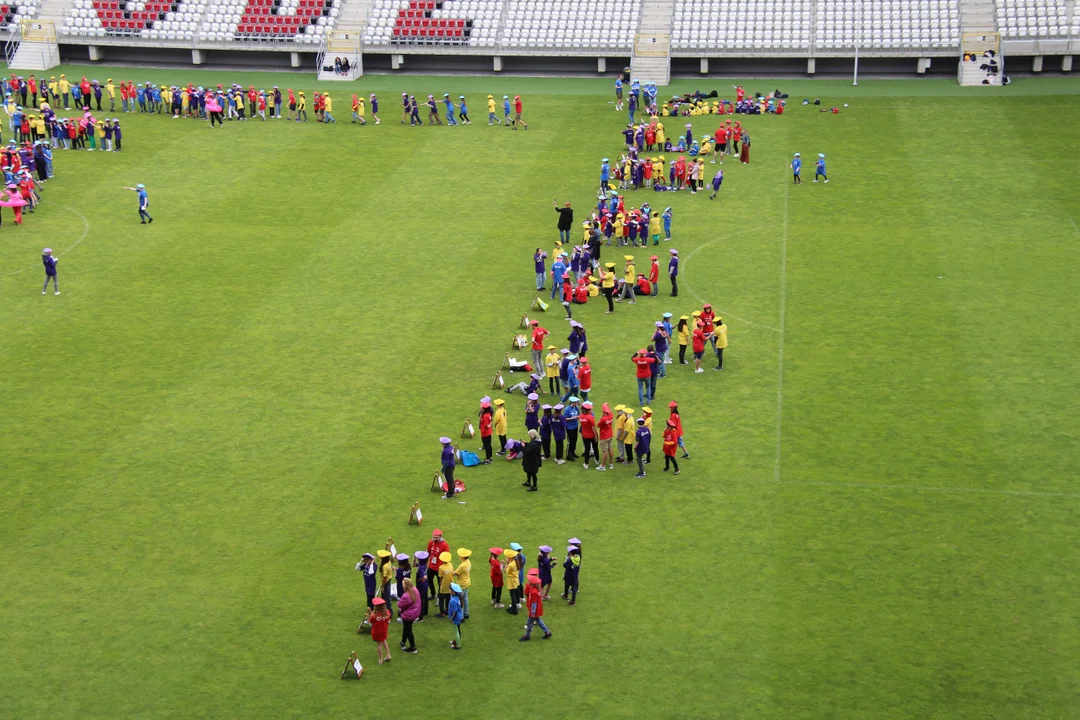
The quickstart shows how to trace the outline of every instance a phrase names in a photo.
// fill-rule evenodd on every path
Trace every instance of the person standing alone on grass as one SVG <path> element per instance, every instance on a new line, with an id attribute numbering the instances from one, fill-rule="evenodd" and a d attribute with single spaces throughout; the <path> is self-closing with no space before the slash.
<path id="1" fill-rule="evenodd" d="M 451 439 L 448 437 L 444 436 L 439 439 L 442 444 L 441 463 L 441 471 L 445 479 L 447 488 L 443 496 L 446 499 L 453 499 L 456 490 L 455 486 L 454 473 L 456 461 Z"/>
<path id="2" fill-rule="evenodd" d="M 59 295 L 57 280 L 57 267 L 58 259 L 52 255 L 52 249 L 47 247 L 43 249 L 42 259 L 46 275 L 42 293 L 45 296 L 51 278 L 54 288 L 54 295 Z"/>
<path id="3" fill-rule="evenodd" d="M 134 187 L 126 187 L 123 189 L 136 192 L 138 196 L 139 206 L 139 215 L 141 219 L 141 224 L 148 224 L 153 222 L 153 218 L 148 214 L 148 195 L 144 184 L 138 184 Z"/>
<path id="4" fill-rule="evenodd" d="M 555 210 L 559 215 L 557 227 L 559 231 L 560 241 L 567 243 L 571 242 L 571 233 L 573 226 L 573 212 L 570 201 L 565 202 L 564 207 L 559 209 L 556 199 L 553 202 Z"/>
<path id="5" fill-rule="evenodd" d="M 543 367 L 543 359 L 544 341 L 549 334 L 548 330 L 540 326 L 538 321 L 532 319 L 531 324 L 533 329 L 531 338 L 532 342 L 531 346 L 534 371 L 539 373 Z"/>
<path id="6" fill-rule="evenodd" d="M 546 266 L 545 261 L 548 257 L 547 252 L 538 247 L 534 253 L 534 269 L 536 276 L 536 290 L 541 291 L 545 290 L 546 274 Z"/>

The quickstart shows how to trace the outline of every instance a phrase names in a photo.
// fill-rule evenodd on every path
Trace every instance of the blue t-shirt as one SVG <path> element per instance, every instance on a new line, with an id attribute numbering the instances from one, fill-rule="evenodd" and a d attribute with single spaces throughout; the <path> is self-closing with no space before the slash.
<path id="1" fill-rule="evenodd" d="M 801 171 L 801 158 L 795 158 L 792 162 L 792 168 L 794 174 L 799 174 Z"/>
<path id="2" fill-rule="evenodd" d="M 822 175 L 826 174 L 826 167 L 824 159 L 819 159 L 817 162 L 816 174 L 820 174 Z"/>
<path id="3" fill-rule="evenodd" d="M 139 207 L 143 208 L 148 206 L 148 195 L 145 189 L 139 189 L 138 192 Z"/>
<path id="4" fill-rule="evenodd" d="M 509 115 L 511 111 L 511 106 L 509 100 L 504 100 L 503 108 L 504 112 L 504 114 Z"/>

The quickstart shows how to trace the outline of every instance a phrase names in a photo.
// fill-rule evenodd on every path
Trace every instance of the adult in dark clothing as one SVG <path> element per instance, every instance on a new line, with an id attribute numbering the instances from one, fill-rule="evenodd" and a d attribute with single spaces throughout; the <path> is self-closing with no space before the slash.
<path id="1" fill-rule="evenodd" d="M 573 212 L 570 202 L 566 202 L 562 208 L 558 208 L 557 201 L 553 201 L 556 213 L 559 213 L 558 228 L 560 235 L 560 240 L 565 243 L 571 242 L 571 232 L 573 225 Z"/>
<path id="2" fill-rule="evenodd" d="M 540 441 L 538 432 L 535 430 L 529 430 L 529 441 L 525 446 L 522 456 L 522 468 L 526 475 L 526 480 L 523 484 L 523 487 L 527 487 L 529 491 L 537 491 L 537 474 L 542 465 L 542 446 Z"/>
<path id="3" fill-rule="evenodd" d="M 444 436 L 439 439 L 442 444 L 441 463 L 441 471 L 446 481 L 447 489 L 443 496 L 445 499 L 453 499 L 455 492 L 455 487 L 454 472 L 456 464 L 455 455 L 451 439 Z"/>

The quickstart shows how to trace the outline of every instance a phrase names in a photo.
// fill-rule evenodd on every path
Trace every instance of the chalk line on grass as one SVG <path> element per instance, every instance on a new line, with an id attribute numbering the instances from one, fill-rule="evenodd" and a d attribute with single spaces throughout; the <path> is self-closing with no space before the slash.
<path id="1" fill-rule="evenodd" d="M 789 186 L 785 177 L 785 192 L 780 255 L 780 291 L 779 314 L 778 365 L 776 421 L 775 457 L 774 468 L 774 480 L 779 482 L 781 477 L 782 443 L 784 360 L 784 352 L 786 321 L 786 261 L 787 257 Z"/>
<path id="2" fill-rule="evenodd" d="M 777 484 L 786 485 L 815 486 L 872 490 L 890 490 L 922 492 L 975 494 L 981 494 L 1076 499 L 1080 499 L 1080 493 L 1060 493 L 1036 491 L 1019 491 L 985 488 L 925 486 L 913 485 L 859 483 L 817 481 L 777 480 Z"/>
<path id="3" fill-rule="evenodd" d="M 690 253 L 682 260 L 684 276 L 683 285 L 688 292 L 700 302 L 704 303 L 708 302 L 694 291 L 685 277 L 685 268 L 691 258 L 703 249 L 723 241 L 739 235 L 759 229 L 757 228 L 748 228 L 717 238 L 698 247 Z M 750 321 L 723 310 L 717 309 L 717 314 L 746 324 L 775 332 L 781 332 L 777 328 Z"/>
<path id="4" fill-rule="evenodd" d="M 90 228 L 89 223 L 86 217 L 72 207 L 66 207 L 65 209 L 74 214 L 82 220 L 83 224 L 83 231 L 79 238 L 69 247 L 62 252 L 56 255 L 57 258 L 61 257 L 79 246 L 87 236 Z M 6 277 L 28 271 L 34 269 L 37 265 L 32 265 L 16 270 L 1 274 L 0 277 Z"/>
<path id="5" fill-rule="evenodd" d="M 1077 235 L 1080 235 L 1080 227 L 1077 223 L 1075 218 L 1070 217 L 1069 219 L 1072 226 Z"/>

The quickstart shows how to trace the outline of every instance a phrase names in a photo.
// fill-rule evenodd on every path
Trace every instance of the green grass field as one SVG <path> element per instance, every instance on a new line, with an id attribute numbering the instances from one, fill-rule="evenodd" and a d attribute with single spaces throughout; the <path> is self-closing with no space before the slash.
<path id="1" fill-rule="evenodd" d="M 636 403 L 631 355 L 664 310 L 680 315 L 712 301 L 731 326 L 726 372 L 697 375 L 673 365 L 654 405 L 679 400 L 692 456 L 675 479 L 654 462 L 644 483 L 629 468 L 603 473 L 546 463 L 537 494 L 524 494 L 516 463 L 464 470 L 466 504 L 448 504 L 427 491 L 443 433 L 454 437 L 487 388 L 534 293 L 530 252 L 557 239 L 551 198 L 570 199 L 581 216 L 594 200 L 600 157 L 619 153 L 623 115 L 611 111 L 607 80 L 377 77 L 334 88 L 337 126 L 256 121 L 211 132 L 203 122 L 126 115 L 123 154 L 58 153 L 42 208 L 17 229 L 5 209 L 0 251 L 0 717 L 89 717 L 504 717 L 521 712 L 561 717 L 1076 718 L 1080 675 L 1080 446 L 1080 332 L 1073 318 L 1080 281 L 1080 208 L 1075 187 L 1080 82 L 1023 79 L 1004 89 L 958 88 L 950 81 L 745 81 L 747 89 L 791 92 L 789 114 L 743 119 L 753 138 L 752 165 L 728 165 L 721 198 L 649 193 L 650 203 L 675 207 L 674 244 L 684 257 L 681 297 L 642 301 L 606 317 L 596 301 L 576 313 L 589 330 L 597 401 Z M 401 656 L 378 668 L 371 639 L 355 634 L 365 596 L 355 562 L 393 535 L 400 550 L 420 550 L 436 525 L 452 545 L 478 551 L 464 652 L 451 652 L 446 621 L 418 624 L 419 655 Z M 548 603 L 552 642 L 518 644 L 523 620 L 486 607 L 485 548 L 513 541 L 562 549 L 571 535 L 586 543 L 579 604 Z M 398 125 L 398 93 L 469 93 L 473 127 L 412 129 Z M 205 84 L 223 82 L 317 89 L 309 76 L 66 67 L 67 74 Z M 485 127 L 482 97 L 522 93 L 530 131 Z M 830 185 L 791 187 L 787 164 L 792 152 L 829 154 Z M 347 97 L 356 90 L 380 92 L 383 125 L 350 126 Z M 59 251 L 61 297 L 40 295 L 42 246 Z M 132 184 L 148 185 L 155 224 L 139 226 Z M 370 667 L 360 684 L 337 679 L 351 649 Z M 835 117 L 797 105 L 804 95 L 851 106 Z M 511 435 L 521 436 L 523 398 L 509 400 Z M 722 81 L 678 81 L 672 89 L 724 88 Z M 423 530 L 404 522 L 415 500 L 425 512 Z M 554 309 L 543 321 L 563 338 L 566 325 Z"/>

